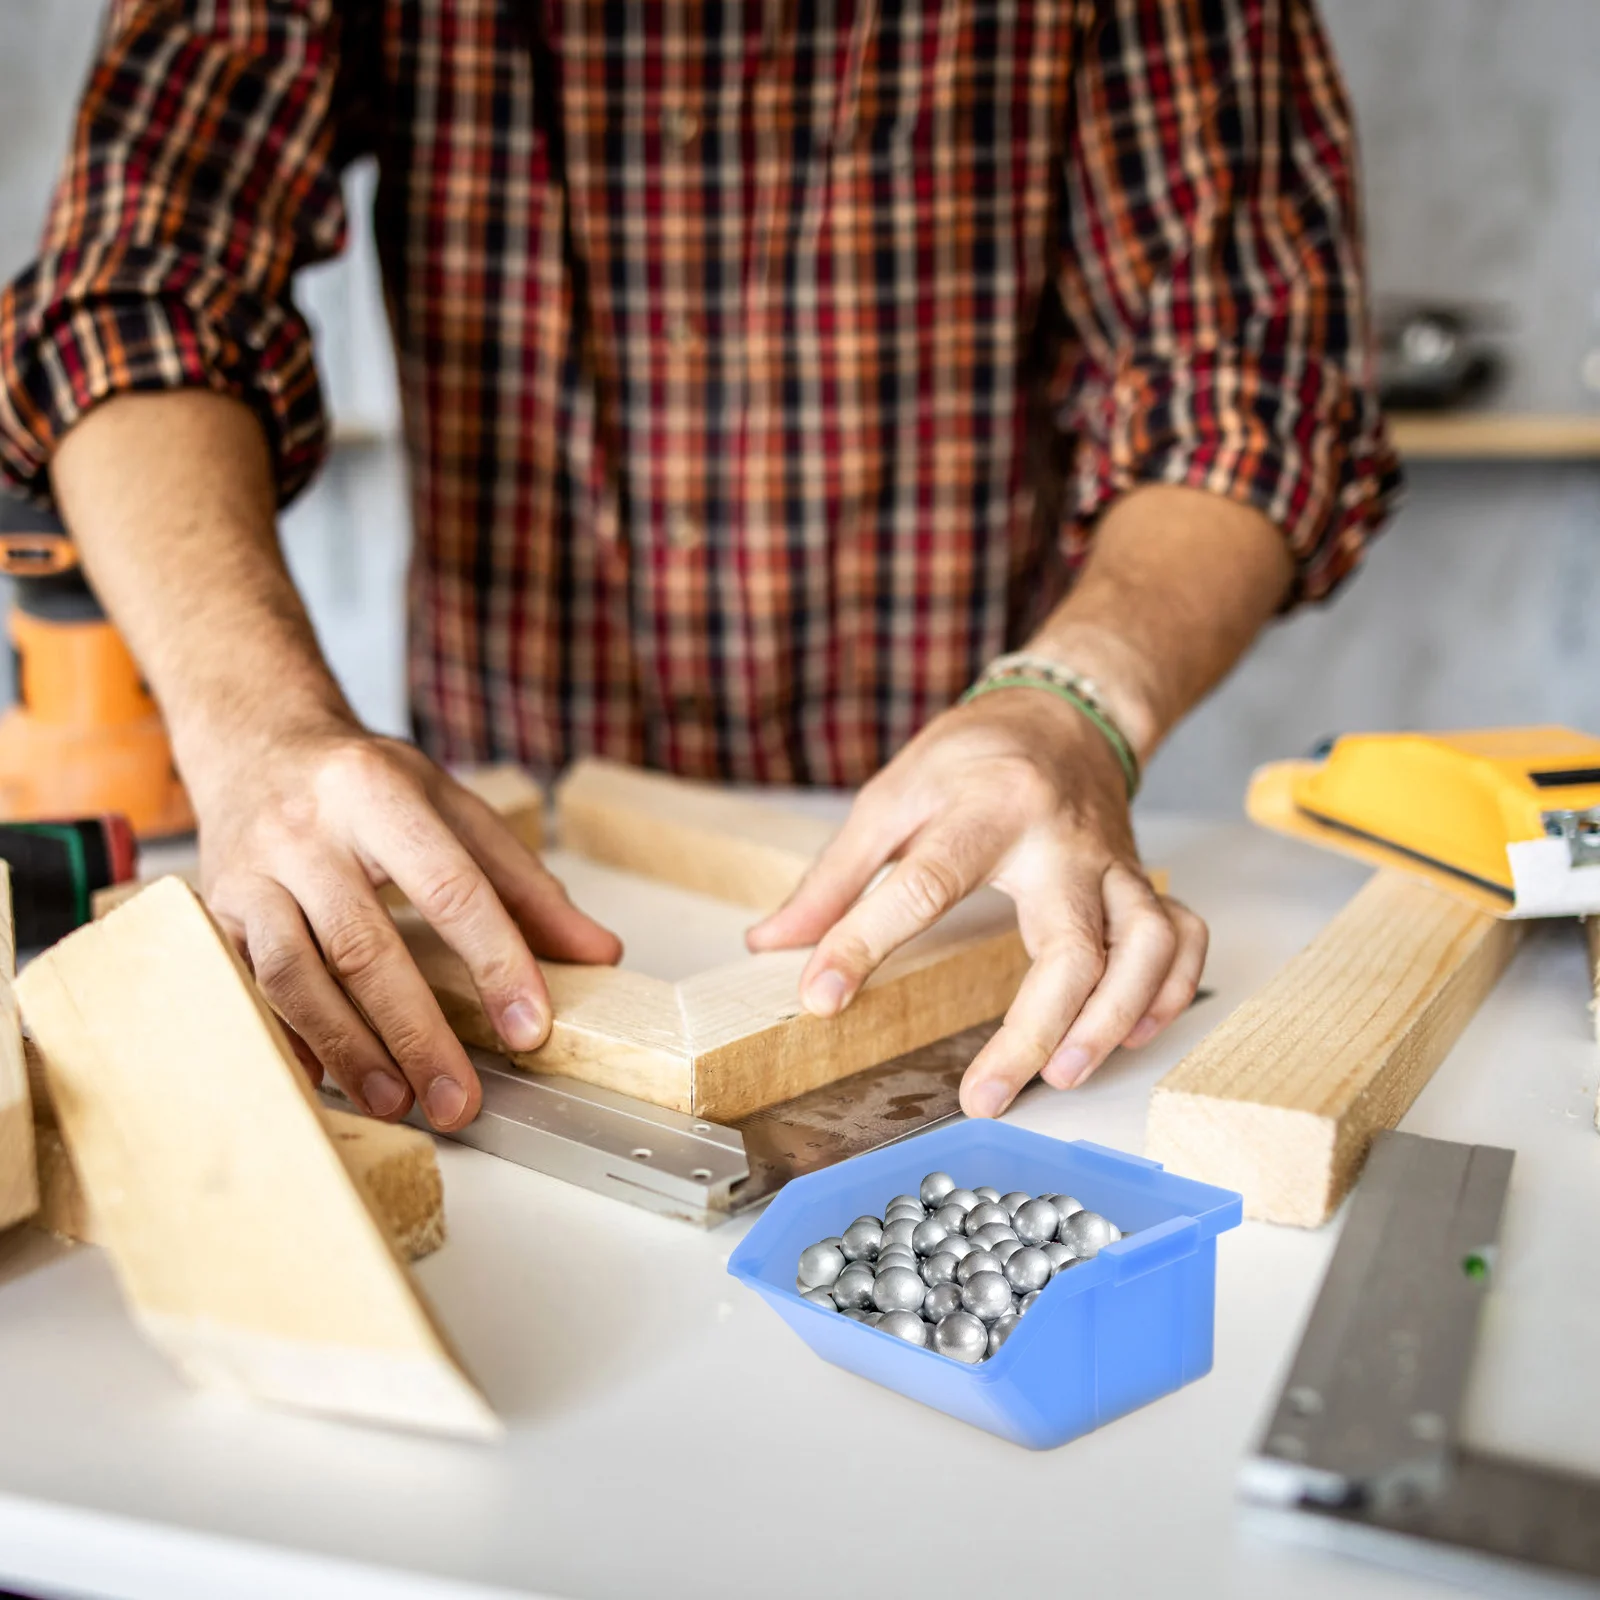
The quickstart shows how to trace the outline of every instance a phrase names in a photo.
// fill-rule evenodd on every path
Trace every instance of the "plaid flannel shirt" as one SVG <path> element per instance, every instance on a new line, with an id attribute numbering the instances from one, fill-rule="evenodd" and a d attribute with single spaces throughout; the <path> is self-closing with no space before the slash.
<path id="1" fill-rule="evenodd" d="M 546 769 L 586 751 L 739 781 L 857 784 L 1061 597 L 1109 500 L 1144 481 L 1194 485 L 1257 507 L 1281 528 L 1296 561 L 1296 598 L 1322 596 L 1354 565 L 1396 485 L 1369 364 L 1351 122 L 1337 69 L 1307 0 L 113 0 L 38 259 L 0 298 L 0 467 L 43 497 L 53 445 L 84 411 L 116 392 L 203 385 L 247 400 L 265 428 L 285 501 L 307 482 L 327 446 L 311 340 L 290 296 L 294 270 L 341 248 L 341 166 L 371 152 L 381 168 L 375 222 L 398 361 L 412 478 L 411 675 L 419 738 L 444 760 L 515 759 Z M 559 90 L 539 74 L 518 7 L 540 3 Z"/>

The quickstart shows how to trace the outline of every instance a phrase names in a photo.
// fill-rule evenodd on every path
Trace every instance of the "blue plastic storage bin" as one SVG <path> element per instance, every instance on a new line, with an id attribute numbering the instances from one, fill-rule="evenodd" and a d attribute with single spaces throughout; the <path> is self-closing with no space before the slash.
<path id="1" fill-rule="evenodd" d="M 779 1193 L 730 1258 L 729 1272 L 759 1292 L 823 1359 L 1030 1449 L 1052 1448 L 1203 1376 L 1212 1366 L 1216 1235 L 1241 1221 L 1242 1199 L 1235 1193 L 1169 1174 L 1159 1164 L 1085 1141 L 1063 1142 L 998 1121 L 964 1120 L 792 1181 Z M 794 1287 L 799 1252 L 819 1239 L 839 1233 L 859 1214 L 878 1214 L 895 1193 L 915 1192 L 924 1174 L 947 1170 L 961 1186 L 1067 1193 L 1117 1223 L 1128 1236 L 1053 1279 L 995 1356 L 971 1367 L 804 1300 Z"/>

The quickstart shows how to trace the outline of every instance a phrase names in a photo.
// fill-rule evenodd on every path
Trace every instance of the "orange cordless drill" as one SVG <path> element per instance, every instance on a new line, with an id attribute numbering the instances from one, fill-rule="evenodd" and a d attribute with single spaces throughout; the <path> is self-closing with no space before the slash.
<path id="1" fill-rule="evenodd" d="M 188 798 L 174 767 L 167 731 L 129 651 L 88 585 L 66 532 L 56 520 L 8 495 L 0 494 L 0 569 L 14 580 L 9 629 L 16 663 L 17 703 L 0 716 L 0 821 L 29 821 L 114 814 L 126 817 L 139 838 L 152 838 L 191 831 L 195 822 Z"/>

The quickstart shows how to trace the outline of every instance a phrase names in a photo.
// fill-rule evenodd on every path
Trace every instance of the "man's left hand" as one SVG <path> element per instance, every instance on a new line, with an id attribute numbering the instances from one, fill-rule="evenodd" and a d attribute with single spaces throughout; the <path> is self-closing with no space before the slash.
<path id="1" fill-rule="evenodd" d="M 1012 898 L 1032 966 L 1000 1028 L 962 1079 L 961 1102 L 968 1115 L 998 1116 L 1035 1075 L 1062 1089 L 1082 1083 L 1117 1046 L 1149 1042 L 1189 1005 L 1198 986 L 1207 947 L 1206 925 L 1185 906 L 1154 891 L 1137 858 L 1121 766 L 1102 734 L 1075 708 L 1045 691 L 1027 687 L 992 692 L 940 715 L 861 791 L 847 821 L 786 905 L 749 932 L 752 951 L 817 944 L 801 978 L 801 1001 L 814 1015 L 831 1016 L 843 1009 L 888 955 L 986 882 Z M 880 869 L 893 862 L 881 882 L 863 894 Z"/>

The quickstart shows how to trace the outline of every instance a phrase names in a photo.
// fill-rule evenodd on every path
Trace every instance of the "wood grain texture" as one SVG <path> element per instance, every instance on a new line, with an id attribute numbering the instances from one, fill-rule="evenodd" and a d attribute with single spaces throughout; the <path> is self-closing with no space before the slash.
<path id="1" fill-rule="evenodd" d="M 363 1192 L 393 1245 L 409 1261 L 418 1260 L 441 1247 L 446 1235 L 442 1180 L 431 1138 L 419 1130 L 325 1107 L 320 1110 L 325 1128 L 342 1163 Z M 97 1245 L 104 1242 L 75 1171 L 61 1130 L 47 1111 L 43 1117 L 36 1116 L 34 1131 L 40 1198 L 33 1225 L 72 1241 Z"/>
<path id="2" fill-rule="evenodd" d="M 566 1075 L 683 1112 L 691 1111 L 692 1063 L 673 984 L 625 969 L 540 963 L 554 1008 L 554 1023 L 545 1045 L 533 1052 L 508 1052 L 484 1012 L 463 962 L 413 910 L 398 911 L 395 919 L 408 948 L 454 1031 L 468 1044 L 504 1054 L 524 1069 Z"/>
<path id="3" fill-rule="evenodd" d="M 1591 1020 L 1597 1039 L 1600 1040 L 1600 916 L 1590 916 L 1583 919 L 1586 937 L 1590 971 L 1591 999 L 1589 1005 Z M 1600 1108 L 1597 1108 L 1597 1121 L 1600 1121 Z"/>
<path id="4" fill-rule="evenodd" d="M 1520 937 L 1520 924 L 1494 917 L 1434 887 L 1388 870 L 1378 872 L 1330 924 L 1257 995 L 1234 1012 L 1156 1086 L 1151 1098 L 1146 1153 L 1181 1174 L 1241 1191 L 1247 1217 L 1316 1227 L 1330 1216 L 1358 1174 L 1374 1132 L 1395 1126 L 1500 976 Z"/>
<path id="5" fill-rule="evenodd" d="M 592 859 L 759 911 L 770 911 L 786 900 L 835 829 L 826 822 L 786 812 L 773 802 L 754 799 L 716 787 L 592 758 L 577 761 L 556 788 L 557 823 L 562 846 Z"/>
<path id="6" fill-rule="evenodd" d="M 801 1010 L 797 982 L 810 950 L 763 954 L 690 978 L 677 986 L 694 1059 L 693 1112 L 726 1122 L 854 1073 L 1004 1013 L 1029 966 L 1009 900 L 988 889 L 972 897 L 885 962 L 842 1014 L 823 1020 Z"/>
<path id="7" fill-rule="evenodd" d="M 15 945 L 9 867 L 0 861 L 0 1230 L 33 1214 L 39 1199 L 30 1092 L 24 1057 L 21 1027 L 15 988 Z"/>
<path id="8" fill-rule="evenodd" d="M 194 1383 L 304 1410 L 469 1437 L 493 1437 L 500 1425 L 464 1371 L 323 1126 L 320 1107 L 280 1028 L 230 946 L 187 885 L 167 878 L 36 958 L 17 982 L 23 1014 L 43 1062 L 55 1115 L 130 1309 L 143 1329 Z"/>
<path id="9" fill-rule="evenodd" d="M 1475 412 L 1445 412 L 1437 413 L 1392 413 L 1389 420 L 1392 441 L 1403 458 L 1435 460 L 1588 460 L 1600 456 L 1600 416 L 1583 414 L 1554 414 Z"/>

